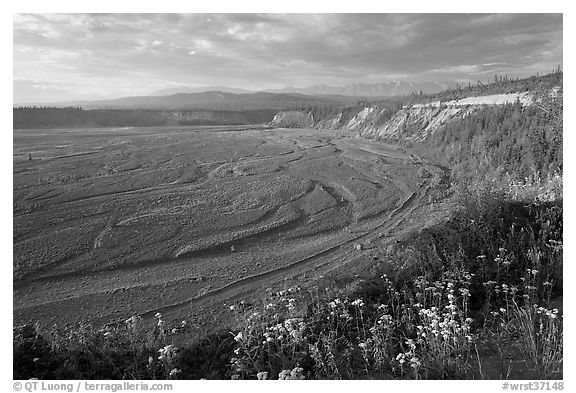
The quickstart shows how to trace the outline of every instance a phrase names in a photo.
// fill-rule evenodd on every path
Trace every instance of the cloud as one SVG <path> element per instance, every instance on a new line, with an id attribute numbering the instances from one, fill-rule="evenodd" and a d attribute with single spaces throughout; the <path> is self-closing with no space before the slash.
<path id="1" fill-rule="evenodd" d="M 380 81 L 401 75 L 411 79 L 427 80 L 491 78 L 496 73 L 507 73 L 512 76 L 523 76 L 537 71 L 546 73 L 562 63 L 562 14 L 232 14 L 19 14 L 14 16 L 14 77 L 21 80 L 44 81 L 48 84 L 71 80 L 78 88 L 59 90 L 65 100 L 88 93 L 104 96 L 145 94 L 149 91 L 171 85 L 225 85 L 248 88 L 275 88 L 289 85 L 336 84 L 341 85 L 356 81 Z M 15 97 L 35 96 L 36 92 L 15 82 Z"/>

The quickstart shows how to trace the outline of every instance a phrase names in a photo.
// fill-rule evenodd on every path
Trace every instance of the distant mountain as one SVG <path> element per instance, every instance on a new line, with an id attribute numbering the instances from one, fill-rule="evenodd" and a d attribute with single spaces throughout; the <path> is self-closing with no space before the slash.
<path id="1" fill-rule="evenodd" d="M 456 82 L 416 82 L 395 80 L 397 81 L 392 81 L 372 84 L 364 83 L 353 83 L 345 86 L 339 87 L 324 85 L 319 85 L 302 88 L 287 87 L 279 90 L 267 90 L 268 92 L 289 93 L 296 93 L 310 95 L 343 95 L 357 97 L 385 97 L 407 95 L 415 92 L 417 93 L 422 92 L 426 94 L 439 92 L 456 85 Z"/>
<path id="2" fill-rule="evenodd" d="M 184 93 L 193 93 L 214 92 L 216 91 L 225 93 L 244 94 L 252 93 L 252 91 L 244 89 L 238 88 L 233 88 L 222 86 L 195 87 L 179 86 L 179 87 L 168 88 L 152 92 L 149 96 L 164 96 L 177 94 Z"/>
<path id="3" fill-rule="evenodd" d="M 423 81 L 417 82 L 397 80 L 393 81 L 370 84 L 368 83 L 354 83 L 344 86 L 331 86 L 323 84 L 301 88 L 295 87 L 287 87 L 280 89 L 266 89 L 258 92 L 281 93 L 294 93 L 308 95 L 342 95 L 356 97 L 384 97 L 408 95 L 414 92 L 435 93 L 442 91 L 448 88 L 456 86 L 456 82 L 451 81 L 443 82 L 427 82 Z M 182 86 L 180 87 L 170 88 L 156 91 L 150 94 L 152 96 L 162 96 L 183 93 L 193 93 L 212 92 L 217 91 L 225 93 L 246 94 L 256 92 L 238 88 L 231 88 L 223 86 L 195 87 L 188 87 Z"/>
<path id="4" fill-rule="evenodd" d="M 260 92 L 245 94 L 238 94 L 212 91 L 199 93 L 181 93 L 164 96 L 142 96 L 126 97 L 109 100 L 64 102 L 52 105 L 61 107 L 68 106 L 74 106 L 86 109 L 127 109 L 188 111 L 193 110 L 207 110 L 244 111 L 249 110 L 272 109 L 280 110 L 290 108 L 322 104 L 343 104 L 354 102 L 354 98 L 342 96 L 324 96 L 320 97 L 291 93 L 280 93 Z"/>
<path id="5" fill-rule="evenodd" d="M 139 109 L 162 110 L 230 110 L 235 111 L 265 109 L 282 109 L 299 107 L 309 105 L 332 103 L 346 104 L 355 102 L 358 98 L 374 100 L 381 98 L 408 95 L 421 92 L 425 94 L 438 93 L 457 84 L 453 82 L 425 82 L 391 81 L 373 84 L 363 83 L 354 83 L 340 87 L 321 85 L 300 88 L 288 87 L 278 90 L 272 90 L 253 92 L 247 90 L 220 86 L 202 87 L 187 87 L 183 86 L 155 91 L 151 95 L 126 97 L 106 100 L 76 101 L 53 104 L 50 106 L 78 106 L 87 109 Z"/>

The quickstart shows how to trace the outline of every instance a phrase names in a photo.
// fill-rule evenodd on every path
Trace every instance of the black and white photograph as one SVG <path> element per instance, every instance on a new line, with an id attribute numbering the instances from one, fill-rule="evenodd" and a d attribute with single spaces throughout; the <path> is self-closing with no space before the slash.
<path id="1" fill-rule="evenodd" d="M 254 380 L 499 380 L 494 390 L 564 390 L 563 289 L 563 13 L 524 13 L 520 7 L 514 13 L 237 13 L 103 13 L 21 12 L 13 14 L 12 171 L 12 382 L 14 391 L 84 391 L 122 389 L 89 381 L 124 380 L 123 390 L 172 390 L 178 380 Z"/>

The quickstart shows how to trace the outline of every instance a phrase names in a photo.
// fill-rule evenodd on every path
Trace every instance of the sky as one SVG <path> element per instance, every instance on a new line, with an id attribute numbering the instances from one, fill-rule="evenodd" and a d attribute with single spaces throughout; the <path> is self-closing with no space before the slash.
<path id="1" fill-rule="evenodd" d="M 393 80 L 424 81 L 471 81 L 492 79 L 495 74 L 522 77 L 551 71 L 563 63 L 562 14 L 15 14 L 13 21 L 13 103 L 55 102 L 82 99 L 100 99 L 149 94 L 157 90 L 180 86 L 227 86 L 253 90 L 308 86 L 322 84 L 341 86 L 356 82 L 375 83 Z"/>

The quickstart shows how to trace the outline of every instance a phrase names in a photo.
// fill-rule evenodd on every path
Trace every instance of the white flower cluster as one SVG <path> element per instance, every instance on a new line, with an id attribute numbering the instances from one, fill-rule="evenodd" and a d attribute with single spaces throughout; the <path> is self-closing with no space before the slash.
<path id="1" fill-rule="evenodd" d="M 472 321 L 469 317 L 462 323 L 457 320 L 454 316 L 454 311 L 439 313 L 435 306 L 430 309 L 426 309 L 420 310 L 420 315 L 424 324 L 417 326 L 419 341 L 423 342 L 432 338 L 440 338 L 449 343 L 453 342 L 458 337 L 463 335 L 469 340 L 471 340 L 470 331 L 470 324 Z"/>
<path id="2" fill-rule="evenodd" d="M 158 312 L 155 314 L 155 318 L 157 318 L 157 326 L 162 330 L 163 330 L 165 326 L 165 322 L 162 318 L 162 314 Z"/>
<path id="3" fill-rule="evenodd" d="M 171 364 L 175 359 L 177 355 L 178 349 L 173 345 L 168 345 L 159 350 L 160 355 L 157 359 L 168 364 Z"/>
<path id="4" fill-rule="evenodd" d="M 142 321 L 142 317 L 138 316 L 132 316 L 132 317 L 124 321 L 126 325 L 128 330 L 135 331 L 137 330 L 139 326 L 141 321 Z"/>
<path id="5" fill-rule="evenodd" d="M 263 344 L 269 343 L 276 340 L 283 341 L 281 340 L 292 339 L 296 341 L 301 341 L 305 337 L 304 333 L 306 328 L 306 324 L 302 318 L 291 318 L 284 321 L 284 322 L 266 328 L 266 330 L 263 334 L 264 338 Z"/>
<path id="6" fill-rule="evenodd" d="M 446 296 L 448 303 L 443 310 L 437 307 L 433 307 L 419 310 L 421 325 L 416 326 L 417 330 L 418 343 L 434 348 L 441 352 L 449 352 L 459 345 L 467 345 L 472 341 L 471 328 L 472 318 L 463 319 L 462 312 L 458 307 L 453 283 L 448 283 L 447 288 L 448 292 Z M 469 295 L 469 291 L 460 291 L 465 300 Z"/>
<path id="7" fill-rule="evenodd" d="M 416 345 L 412 339 L 408 339 L 405 343 L 410 348 L 407 352 L 399 353 L 396 357 L 396 362 L 397 360 L 402 367 L 407 361 L 413 369 L 417 370 L 421 365 L 420 359 L 416 355 Z"/>
<path id="8" fill-rule="evenodd" d="M 234 339 L 236 342 L 240 342 L 242 341 L 244 337 L 243 336 L 243 332 L 239 332 L 234 338 Z"/>
<path id="9" fill-rule="evenodd" d="M 351 304 L 354 306 L 359 307 L 357 308 L 362 308 L 364 305 L 364 303 L 362 299 L 358 299 L 354 300 Z"/>
<path id="10" fill-rule="evenodd" d="M 558 316 L 558 309 L 555 308 L 550 310 L 543 307 L 539 307 L 536 305 L 534 305 L 538 314 L 546 315 L 548 317 L 552 319 L 556 319 Z"/>
<path id="11" fill-rule="evenodd" d="M 341 300 L 337 298 L 328 303 L 329 308 L 331 309 L 330 314 L 326 319 L 331 319 L 331 317 L 342 318 L 347 322 L 352 320 L 352 317 L 349 312 L 348 309 L 349 304 L 347 299 Z M 358 307 L 362 307 L 364 304 L 360 298 L 355 301 L 351 303 Z"/>
<path id="12" fill-rule="evenodd" d="M 268 380 L 268 372 L 258 372 L 257 375 L 257 379 L 260 380 Z"/>
<path id="13" fill-rule="evenodd" d="M 338 306 L 342 304 L 342 301 L 338 298 L 337 298 L 332 301 L 328 303 L 328 304 L 331 309 L 335 309 L 339 307 Z"/>
<path id="14" fill-rule="evenodd" d="M 278 380 L 301 380 L 305 379 L 304 375 L 303 374 L 303 368 L 297 366 L 291 370 L 283 370 L 279 373 L 278 378 Z"/>

